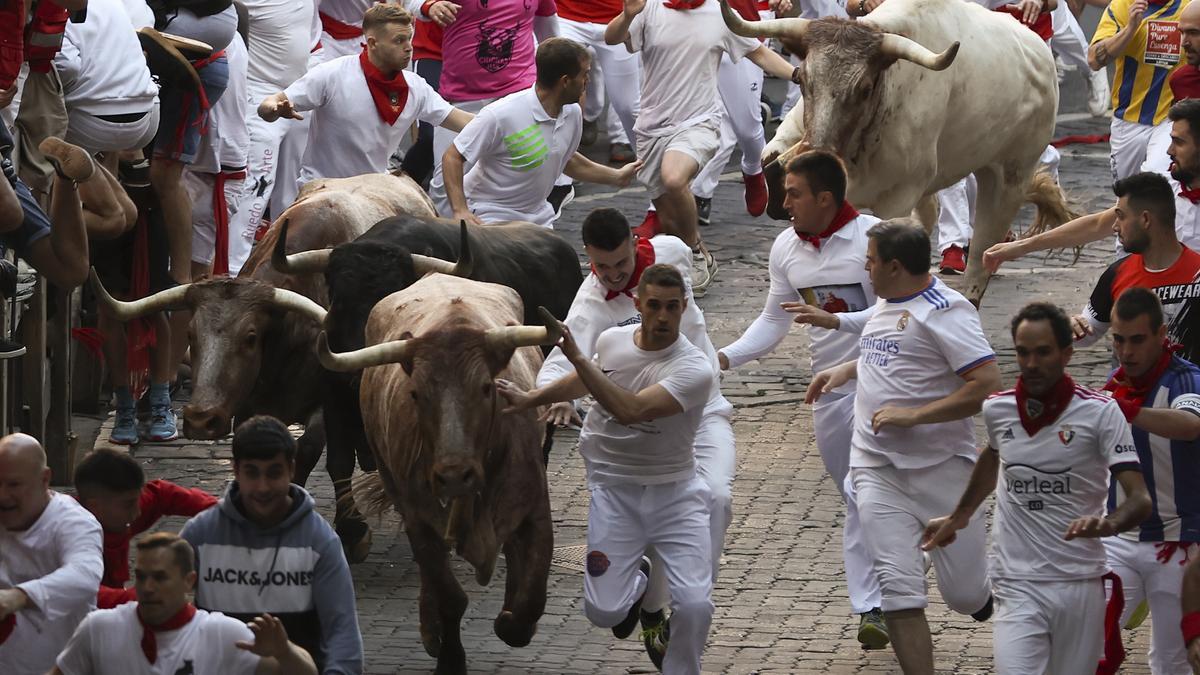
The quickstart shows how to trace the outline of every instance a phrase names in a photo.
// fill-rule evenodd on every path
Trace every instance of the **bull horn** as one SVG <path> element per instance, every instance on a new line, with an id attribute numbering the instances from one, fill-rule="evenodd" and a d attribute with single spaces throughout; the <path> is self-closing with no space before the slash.
<path id="1" fill-rule="evenodd" d="M 460 253 L 458 262 L 454 263 L 438 258 L 416 254 L 411 255 L 416 276 L 422 276 L 432 273 L 439 273 L 466 278 L 473 273 L 473 258 L 469 244 L 467 225 L 463 219 L 460 221 L 461 229 Z"/>
<path id="2" fill-rule="evenodd" d="M 337 372 L 352 372 L 369 367 L 399 362 L 404 359 L 410 348 L 410 340 L 394 340 L 348 352 L 336 354 L 330 351 L 326 334 L 322 332 L 318 335 L 316 348 L 319 361 L 326 369 Z"/>
<path id="3" fill-rule="evenodd" d="M 288 274 L 317 273 L 323 273 L 327 268 L 331 249 L 321 249 L 290 254 L 286 254 L 286 245 L 288 229 L 288 219 L 284 218 L 281 224 L 279 236 L 273 249 L 271 258 L 273 268 L 279 272 Z"/>
<path id="4" fill-rule="evenodd" d="M 751 21 L 746 21 L 730 7 L 727 0 L 720 0 L 720 6 L 723 19 L 730 31 L 739 36 L 755 38 L 784 38 L 803 39 L 808 29 L 810 20 L 799 18 L 793 18 Z"/>
<path id="5" fill-rule="evenodd" d="M 295 311 L 310 318 L 319 325 L 323 325 L 326 315 L 326 310 L 308 297 L 286 289 L 274 288 L 273 304 L 278 307 L 287 310 Z"/>
<path id="6" fill-rule="evenodd" d="M 485 334 L 485 343 L 488 347 L 500 350 L 510 348 L 514 349 L 527 346 L 552 345 L 558 342 L 562 334 L 562 325 L 545 307 L 539 306 L 538 310 L 543 320 L 545 326 L 507 326 L 503 328 L 488 329 Z"/>
<path id="7" fill-rule="evenodd" d="M 957 41 L 940 54 L 936 54 L 911 39 L 897 34 L 884 34 L 880 48 L 880 52 L 886 56 L 909 61 L 934 71 L 942 71 L 951 65 L 955 59 L 960 45 Z"/>
<path id="8" fill-rule="evenodd" d="M 120 301 L 113 298 L 103 286 L 94 268 L 90 268 L 89 277 L 93 288 L 97 295 L 98 300 L 118 321 L 125 322 L 167 309 L 176 308 L 185 305 L 185 298 L 189 284 L 179 285 L 140 299 L 132 301 Z"/>

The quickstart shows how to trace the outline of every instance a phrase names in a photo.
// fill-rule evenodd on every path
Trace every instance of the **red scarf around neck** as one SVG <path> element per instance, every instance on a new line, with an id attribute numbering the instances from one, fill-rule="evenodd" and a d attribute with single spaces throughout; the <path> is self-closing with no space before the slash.
<path id="1" fill-rule="evenodd" d="M 695 9 L 703 5 L 705 0 L 669 0 L 663 2 L 663 6 L 675 10 L 688 10 Z"/>
<path id="2" fill-rule="evenodd" d="M 635 249 L 635 266 L 629 281 L 621 291 L 606 290 L 605 301 L 611 300 L 623 294 L 632 298 L 632 292 L 636 287 L 644 270 L 655 263 L 656 258 L 654 249 L 649 239 L 643 238 L 637 238 Z M 598 275 L 593 264 L 592 273 Z"/>
<path id="3" fill-rule="evenodd" d="M 1022 426 L 1030 437 L 1034 437 L 1039 430 L 1052 424 L 1068 406 L 1074 394 L 1075 384 L 1070 376 L 1065 372 L 1047 393 L 1036 397 L 1029 393 L 1022 378 L 1018 377 L 1016 387 L 1017 408 Z"/>
<path id="4" fill-rule="evenodd" d="M 848 202 L 844 200 L 841 207 L 828 227 L 820 233 L 815 235 L 811 234 L 798 234 L 800 239 L 809 243 L 819 250 L 821 246 L 821 241 L 833 235 L 853 219 L 859 216 L 859 212 Z"/>
<path id="5" fill-rule="evenodd" d="M 1103 390 L 1112 392 L 1113 398 L 1120 400 L 1124 399 L 1136 401 L 1141 406 L 1147 396 L 1169 366 L 1175 352 L 1180 350 L 1183 346 L 1171 343 L 1168 339 L 1163 340 L 1163 351 L 1153 367 L 1141 376 L 1131 378 L 1126 375 L 1124 367 L 1119 367 L 1105 385 Z"/>
<path id="6" fill-rule="evenodd" d="M 377 111 L 381 119 L 389 125 L 394 125 L 400 116 L 405 107 L 409 93 L 409 89 L 402 70 L 397 72 L 392 79 L 385 78 L 383 74 L 369 59 L 365 45 L 360 55 L 360 64 Z"/>
<path id="7" fill-rule="evenodd" d="M 141 648 L 149 663 L 154 664 L 157 658 L 157 647 L 156 632 L 162 632 L 176 630 L 184 626 L 194 618 L 196 610 L 193 604 L 187 603 L 179 612 L 161 624 L 155 625 L 148 624 L 143 618 L 139 609 L 136 613 L 143 630 L 141 642 Z"/>
<path id="8" fill-rule="evenodd" d="M 1179 197 L 1187 199 L 1190 203 L 1195 204 L 1200 202 L 1200 188 L 1181 187 L 1181 189 L 1178 195 Z"/>

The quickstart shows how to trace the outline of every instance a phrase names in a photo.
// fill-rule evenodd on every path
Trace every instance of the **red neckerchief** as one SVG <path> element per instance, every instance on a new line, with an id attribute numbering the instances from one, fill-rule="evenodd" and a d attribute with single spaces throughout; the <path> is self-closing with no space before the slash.
<path id="1" fill-rule="evenodd" d="M 409 89 L 403 71 L 398 71 L 392 79 L 385 78 L 382 72 L 368 59 L 366 46 L 360 54 L 360 64 L 377 111 L 381 119 L 390 125 L 395 124 L 406 104 L 409 93 Z"/>
<path id="2" fill-rule="evenodd" d="M 821 241 L 831 236 L 843 227 L 850 221 L 859 216 L 859 212 L 848 202 L 844 200 L 838 212 L 828 227 L 820 233 L 815 235 L 811 234 L 797 234 L 800 239 L 811 244 L 818 250 L 820 249 Z"/>
<path id="3" fill-rule="evenodd" d="M 10 615 L 0 622 L 0 645 L 2 645 L 9 637 L 15 628 L 16 620 L 16 613 Z"/>
<path id="4" fill-rule="evenodd" d="M 1178 195 L 1179 197 L 1187 199 L 1193 204 L 1200 202 L 1200 188 L 1190 188 L 1181 186 L 1181 189 Z"/>
<path id="5" fill-rule="evenodd" d="M 1112 392 L 1113 398 L 1122 399 L 1132 399 L 1142 403 L 1168 367 L 1175 352 L 1182 349 L 1182 345 L 1174 344 L 1164 338 L 1163 343 L 1163 351 L 1155 365 L 1142 376 L 1134 378 L 1128 378 L 1123 367 L 1119 367 L 1102 389 Z"/>
<path id="6" fill-rule="evenodd" d="M 1072 399 L 1075 387 L 1073 380 L 1068 374 L 1064 373 L 1045 395 L 1036 398 L 1027 391 L 1022 378 L 1018 376 L 1016 387 L 1016 401 L 1021 424 L 1031 438 L 1041 429 L 1053 423 L 1067 407 Z"/>
<path id="7" fill-rule="evenodd" d="M 649 239 L 639 237 L 636 242 L 635 253 L 635 267 L 628 283 L 621 291 L 607 290 L 604 301 L 609 301 L 623 294 L 632 298 L 632 291 L 637 285 L 644 270 L 655 263 L 655 251 Z M 596 273 L 594 265 L 591 272 Z"/>
<path id="8" fill-rule="evenodd" d="M 140 607 L 136 613 L 138 620 L 144 630 L 141 641 L 141 648 L 149 663 L 154 664 L 157 658 L 157 649 L 156 632 L 176 630 L 184 626 L 194 618 L 196 609 L 192 603 L 187 603 L 180 611 L 164 622 L 158 625 L 149 625 L 143 618 L 140 612 Z"/>
<path id="9" fill-rule="evenodd" d="M 688 10 L 695 9 L 703 5 L 705 0 L 669 0 L 663 2 L 663 6 L 675 10 Z"/>

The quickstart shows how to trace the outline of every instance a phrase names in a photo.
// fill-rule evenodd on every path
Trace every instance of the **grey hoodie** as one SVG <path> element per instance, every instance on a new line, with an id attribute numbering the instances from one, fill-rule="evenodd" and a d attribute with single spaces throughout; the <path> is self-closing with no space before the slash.
<path id="1" fill-rule="evenodd" d="M 296 484 L 289 487 L 294 507 L 280 524 L 264 529 L 248 520 L 236 504 L 240 500 L 237 482 L 233 480 L 215 509 L 209 509 L 188 520 L 180 534 L 195 548 L 198 575 L 195 603 L 201 609 L 220 612 L 247 621 L 267 611 L 281 619 L 291 640 L 311 653 L 322 674 L 357 675 L 363 672 L 363 652 L 351 575 L 338 538 L 327 522 L 315 511 L 313 498 Z"/>

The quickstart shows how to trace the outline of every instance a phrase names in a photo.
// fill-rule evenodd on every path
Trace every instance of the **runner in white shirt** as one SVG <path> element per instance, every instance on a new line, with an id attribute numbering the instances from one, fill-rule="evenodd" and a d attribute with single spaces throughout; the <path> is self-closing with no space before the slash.
<path id="1" fill-rule="evenodd" d="M 625 187 L 633 178 L 641 163 L 631 163 L 619 169 L 597 164 L 577 152 L 582 130 L 582 113 L 579 102 L 587 86 L 590 58 L 582 44 L 563 38 L 550 38 L 539 43 L 535 56 L 537 75 L 534 87 L 508 95 L 484 107 L 456 138 L 442 157 L 443 180 L 451 212 L 445 215 L 477 224 L 522 219 L 551 229 L 558 214 L 547 199 L 561 173 L 577 180 Z"/>
<path id="2" fill-rule="evenodd" d="M 1151 511 L 1151 501 L 1141 473 L 1129 425 L 1116 402 L 1104 394 L 1076 385 L 1065 371 L 1073 352 L 1071 322 L 1061 309 L 1046 302 L 1026 305 L 1012 320 L 1011 328 L 1020 374 L 1015 389 L 993 394 L 982 407 L 988 442 L 953 514 L 930 520 L 923 548 L 928 551 L 952 542 L 994 489 L 997 495 L 989 569 L 997 607 L 994 634 L 995 669 L 998 675 L 1093 672 L 1101 656 L 1105 633 L 1105 592 L 1102 578 L 1110 572 L 1101 538 L 1135 528 Z M 1128 499 L 1105 517 L 1110 475 L 1119 482 Z"/>
<path id="3" fill-rule="evenodd" d="M 999 388 L 1000 373 L 974 307 L 960 294 L 929 274 L 930 240 L 923 228 L 910 218 L 883 221 L 868 230 L 867 270 L 879 300 L 862 332 L 859 358 L 816 374 L 808 391 L 809 404 L 855 378 L 859 380 L 855 398 L 855 424 L 851 442 L 850 479 L 857 496 L 864 537 L 879 577 L 884 617 L 899 664 L 906 674 L 934 672 L 932 646 L 924 609 L 928 605 L 924 563 L 919 547 L 926 521 L 954 509 L 953 487 L 966 485 L 976 455 L 972 418 L 987 395 Z M 984 561 L 985 533 L 983 518 L 978 516 L 960 533 L 956 542 L 931 554 L 942 596 L 949 608 L 982 621 L 990 617 L 992 605 Z"/>
<path id="4" fill-rule="evenodd" d="M 0 438 L 0 673 L 7 675 L 42 675 L 54 665 L 54 657 L 68 641 L 75 626 L 95 607 L 97 591 L 103 570 L 102 533 L 98 521 L 72 497 L 49 490 L 50 472 L 43 449 L 35 439 L 22 433 Z"/>
<path id="5" fill-rule="evenodd" d="M 196 609 L 188 599 L 197 581 L 193 550 L 187 541 L 172 533 L 158 532 L 138 541 L 134 572 L 138 601 L 91 613 L 78 626 L 48 675 L 220 675 L 317 674 L 316 666 L 308 653 L 289 641 L 280 619 L 265 614 L 247 624 L 223 614 Z"/>
<path id="6" fill-rule="evenodd" d="M 405 70 L 411 56 L 413 28 L 411 15 L 399 5 L 376 4 L 366 12 L 363 22 L 366 43 L 361 55 L 341 57 L 317 66 L 286 89 L 263 100 L 258 109 L 259 116 L 270 122 L 282 117 L 299 119 L 301 112 L 313 110 L 308 142 L 297 186 L 318 178 L 339 178 L 387 171 L 388 158 L 417 119 L 458 131 L 473 117 L 449 105 L 418 74 Z"/>
<path id="7" fill-rule="evenodd" d="M 589 511 L 587 571 L 584 580 L 584 611 L 595 626 L 610 627 L 617 638 L 627 638 L 637 623 L 652 566 L 644 554 L 651 546 L 666 569 L 671 599 L 671 647 L 664 657 L 663 672 L 698 674 L 713 611 L 711 544 L 709 534 L 709 489 L 696 470 L 694 440 L 715 379 L 712 362 L 679 331 L 688 304 L 686 281 L 675 266 L 655 263 L 643 271 L 636 293 L 641 322 L 606 330 L 596 342 L 595 357 L 580 350 L 566 326 L 560 346 L 575 372 L 530 392 L 519 391 L 511 382 L 497 381 L 497 388 L 518 410 L 593 394 L 597 401 L 586 417 L 580 439 L 591 495 Z"/>
<path id="8" fill-rule="evenodd" d="M 709 338 L 703 313 L 694 302 L 690 289 L 690 250 L 681 240 L 668 234 L 634 241 L 626 218 L 617 209 L 601 208 L 591 212 L 583 221 L 582 236 L 593 270 L 585 279 L 576 295 L 565 321 L 582 353 L 592 353 L 601 333 L 613 327 L 637 324 L 642 320 L 632 296 L 644 270 L 654 264 L 669 264 L 678 269 L 688 287 L 686 308 L 681 319 L 680 333 L 709 357 L 715 371 L 716 353 Z M 731 423 L 732 405 L 720 394 L 719 381 L 715 379 L 694 442 L 698 475 L 707 483 L 711 496 L 710 527 L 714 584 L 717 577 L 727 529 L 732 519 L 732 484 L 736 467 L 735 444 Z M 668 636 L 665 609 L 670 600 L 664 566 L 655 564 L 641 608 L 642 638 L 651 660 L 661 669 Z M 575 370 L 561 350 L 556 348 L 547 357 L 537 377 L 536 386 L 545 386 Z M 576 417 L 573 403 L 561 402 L 550 407 L 549 415 L 551 424 L 568 425 Z"/>
<path id="9" fill-rule="evenodd" d="M 735 342 L 719 350 L 722 369 L 735 368 L 771 353 L 786 336 L 794 320 L 790 312 L 799 313 L 798 322 L 836 326 L 835 313 L 864 311 L 876 303 L 875 292 L 865 268 L 868 229 L 880 220 L 874 216 L 860 214 L 844 199 L 847 183 L 844 165 L 835 155 L 824 151 L 809 151 L 790 161 L 784 181 L 784 206 L 792 215 L 792 226 L 778 234 L 772 246 L 769 261 L 770 287 L 763 312 Z M 839 390 L 825 395 L 813 408 L 815 440 L 828 473 L 847 505 L 843 536 L 844 559 L 851 610 L 861 616 L 858 638 L 865 648 L 882 649 L 888 642 L 880 608 L 880 592 L 872 561 L 862 538 L 857 505 L 846 477 L 849 470 L 850 440 L 854 417 L 854 384 L 849 382 Z M 814 325 L 807 330 L 811 343 L 811 366 L 814 373 L 858 357 L 858 335 Z"/>
<path id="10" fill-rule="evenodd" d="M 720 121 L 723 109 L 717 92 L 718 70 L 723 53 L 735 63 L 745 56 L 769 74 L 786 79 L 797 76 L 798 69 L 754 39 L 736 36 L 725 27 L 717 2 L 698 0 L 625 0 L 623 11 L 609 23 L 604 37 L 608 44 L 625 43 L 631 52 L 641 52 L 643 70 L 641 100 L 635 131 L 637 155 L 644 163 L 637 177 L 646 185 L 663 232 L 680 237 L 694 252 L 693 282 L 698 294 L 707 289 L 716 272 L 716 261 L 702 246 L 698 232 L 696 204 L 690 190 L 691 181 L 718 150 Z"/>

